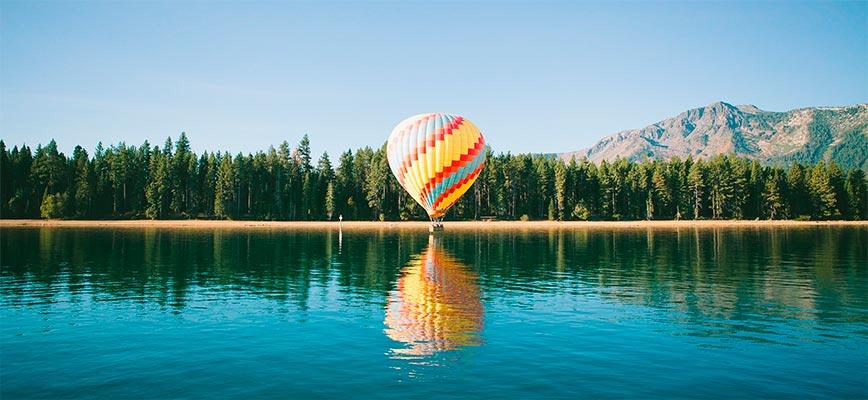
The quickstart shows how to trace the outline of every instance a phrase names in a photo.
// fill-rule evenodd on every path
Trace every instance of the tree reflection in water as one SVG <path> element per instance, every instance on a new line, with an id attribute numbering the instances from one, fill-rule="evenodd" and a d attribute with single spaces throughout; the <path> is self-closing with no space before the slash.
<path id="1" fill-rule="evenodd" d="M 674 312 L 660 315 L 678 318 L 692 335 L 736 335 L 745 331 L 745 321 L 761 330 L 770 318 L 832 324 L 868 321 L 864 311 L 868 305 L 868 245 L 868 229 L 861 227 L 814 227 L 794 228 L 649 229 L 449 232 L 430 244 L 427 233 L 399 230 L 282 230 L 66 229 L 44 228 L 4 229 L 0 235 L 0 308 L 63 305 L 88 305 L 126 300 L 182 314 L 197 306 L 224 311 L 227 301 L 243 301 L 277 307 L 300 320 L 329 306 L 366 316 L 365 304 L 377 308 L 376 335 L 380 337 L 381 309 L 390 313 L 390 337 L 407 337 L 405 343 L 443 340 L 432 345 L 453 348 L 479 339 L 481 332 L 462 338 L 460 332 L 478 332 L 481 327 L 480 291 L 485 291 L 489 314 L 501 303 L 514 309 L 520 301 L 539 302 L 539 296 L 556 296 L 561 304 L 588 299 Z"/>

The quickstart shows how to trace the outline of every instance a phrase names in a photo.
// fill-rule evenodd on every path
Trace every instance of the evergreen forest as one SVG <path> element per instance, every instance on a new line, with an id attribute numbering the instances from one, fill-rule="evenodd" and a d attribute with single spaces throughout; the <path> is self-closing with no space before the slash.
<path id="1" fill-rule="evenodd" d="M 334 220 L 341 216 L 346 220 L 426 220 L 426 213 L 401 188 L 388 167 L 385 146 L 344 151 L 334 162 L 327 153 L 313 161 L 307 134 L 294 146 L 287 142 L 253 154 L 221 152 L 194 153 L 184 132 L 175 142 L 169 137 L 162 146 L 145 142 L 139 146 L 122 143 L 106 147 L 98 143 L 92 155 L 78 145 L 69 156 L 59 152 L 55 140 L 32 149 L 25 144 L 10 148 L 0 140 L 0 218 L 125 219 L 183 219 Z M 754 160 L 725 155 L 707 159 L 645 160 L 633 163 L 623 159 L 593 163 L 583 159 L 566 161 L 544 155 L 496 153 L 486 148 L 486 165 L 475 184 L 447 214 L 447 220 L 469 220 L 488 218 L 508 220 L 779 219 L 820 220 L 840 219 L 865 220 L 868 216 L 865 171 L 859 168 L 844 169 L 832 162 L 775 164 L 767 165 Z"/>

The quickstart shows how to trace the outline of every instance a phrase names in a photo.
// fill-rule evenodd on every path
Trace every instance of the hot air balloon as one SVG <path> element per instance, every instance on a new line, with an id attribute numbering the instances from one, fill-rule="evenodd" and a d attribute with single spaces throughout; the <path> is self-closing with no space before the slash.
<path id="1" fill-rule="evenodd" d="M 387 155 L 390 168 L 400 184 L 427 212 L 435 228 L 443 227 L 440 222 L 448 209 L 472 186 L 484 166 L 484 138 L 481 132 L 473 123 L 459 115 L 440 113 L 428 113 L 413 116 L 404 120 L 395 127 L 390 136 L 387 145 Z"/>

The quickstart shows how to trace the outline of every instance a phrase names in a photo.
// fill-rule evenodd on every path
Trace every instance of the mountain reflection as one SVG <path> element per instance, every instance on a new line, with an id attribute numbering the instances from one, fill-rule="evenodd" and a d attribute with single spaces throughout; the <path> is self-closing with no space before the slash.
<path id="1" fill-rule="evenodd" d="M 407 346 L 391 350 L 394 354 L 400 356 L 429 356 L 439 352 L 453 350 L 460 347 L 479 345 L 479 333 L 482 327 L 483 309 L 480 299 L 480 290 L 477 284 L 477 276 L 451 255 L 445 251 L 434 236 L 429 236 L 428 246 L 419 256 L 413 257 L 402 271 L 394 290 L 389 294 L 385 317 L 386 333 L 389 338 Z"/>

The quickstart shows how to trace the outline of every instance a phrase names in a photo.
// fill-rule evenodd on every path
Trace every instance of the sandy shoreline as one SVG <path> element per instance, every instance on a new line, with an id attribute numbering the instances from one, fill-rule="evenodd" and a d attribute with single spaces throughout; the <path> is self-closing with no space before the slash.
<path id="1" fill-rule="evenodd" d="M 33 227 L 66 228 L 145 228 L 172 229 L 262 229 L 301 230 L 324 229 L 363 230 L 387 230 L 398 229 L 427 230 L 430 223 L 420 221 L 404 222 L 346 221 L 340 223 L 333 221 L 237 221 L 215 220 L 44 220 L 26 219 L 18 220 L 0 219 L 0 228 Z M 655 229 L 692 228 L 785 228 L 836 226 L 845 226 L 868 227 L 868 221 L 755 221 L 703 220 L 699 221 L 532 221 L 525 222 L 517 221 L 457 221 L 444 223 L 446 230 L 544 230 L 619 229 Z"/>

